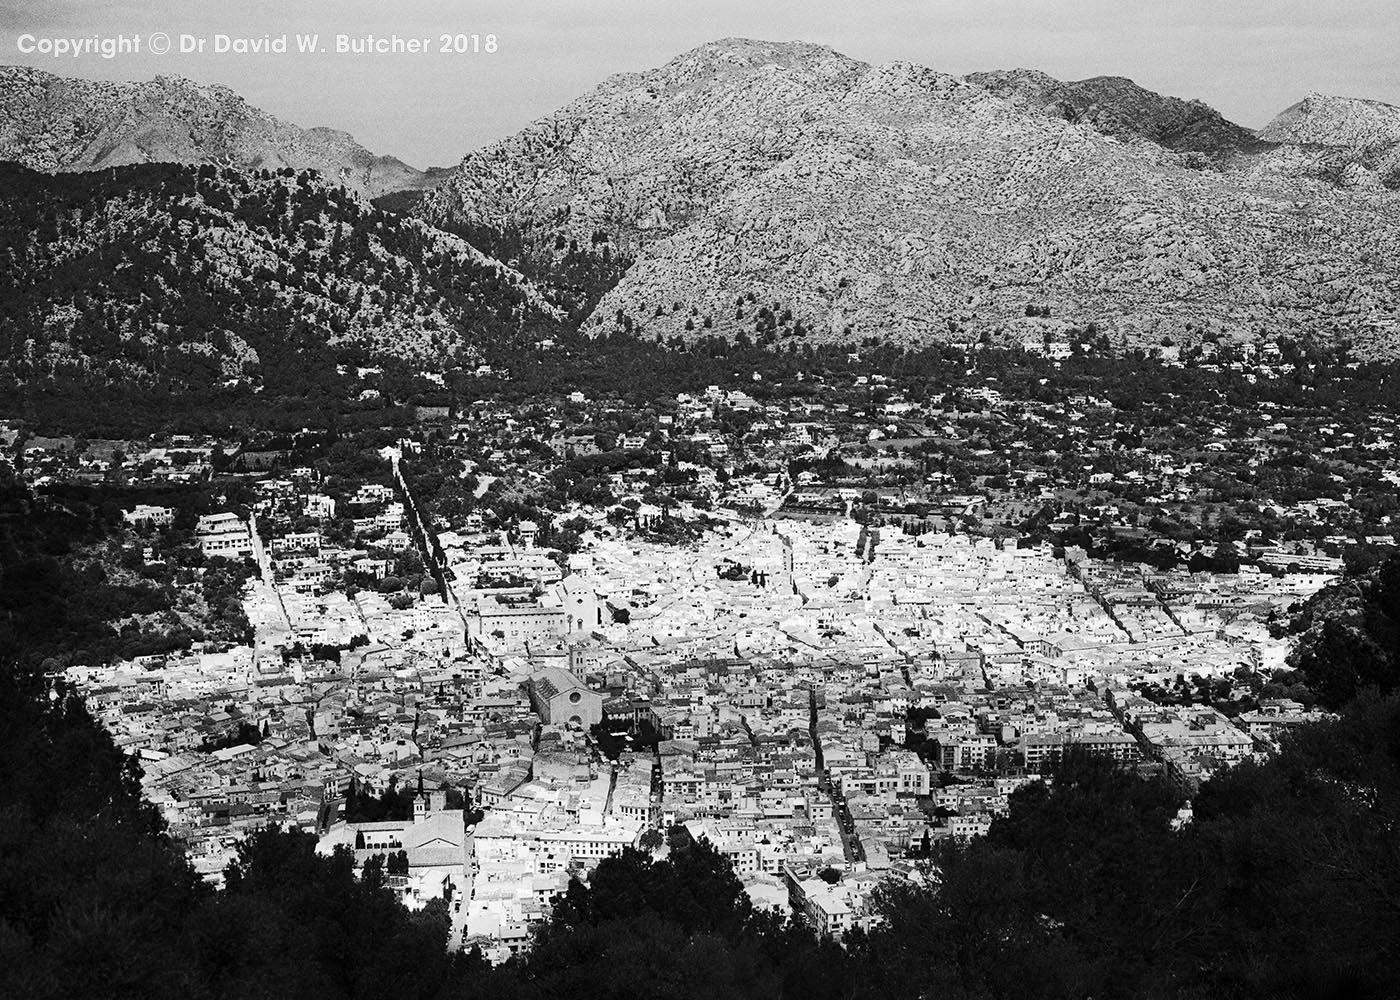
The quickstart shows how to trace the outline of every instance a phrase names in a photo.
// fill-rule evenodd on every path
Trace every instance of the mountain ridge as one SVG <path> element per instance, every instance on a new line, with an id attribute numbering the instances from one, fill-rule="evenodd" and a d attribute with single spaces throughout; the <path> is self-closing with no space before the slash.
<path id="1" fill-rule="evenodd" d="M 1142 138 L 1174 151 L 1205 153 L 1220 157 L 1264 151 L 1270 145 L 1259 138 L 1256 131 L 1229 121 L 1207 103 L 1157 94 L 1122 76 L 1104 75 L 1077 81 L 1060 81 L 1040 71 L 1019 69 L 968 74 L 967 78 L 1003 96 L 1015 97 L 1072 121 L 1085 120 L 1105 134 L 1125 139 Z"/>
<path id="2" fill-rule="evenodd" d="M 586 320 L 591 331 L 621 327 L 668 339 L 708 333 L 782 340 L 933 339 L 1035 341 L 1093 324 L 1116 340 L 1141 345 L 1224 336 L 1316 334 L 1356 342 L 1363 354 L 1393 352 L 1400 281 L 1392 264 L 1398 206 L 1371 171 L 1338 175 L 1303 147 L 1273 145 L 1201 104 L 1155 95 L 1123 79 L 1103 77 L 1061 86 L 1089 114 L 1048 113 L 1032 99 L 1053 78 L 1025 73 L 962 78 L 905 62 L 873 67 L 823 46 L 741 40 L 707 43 L 647 72 L 621 74 L 502 141 L 472 153 L 414 209 L 434 224 L 472 223 L 514 231 L 535 247 L 601 238 L 636 259 Z"/>
<path id="3" fill-rule="evenodd" d="M 1400 140 L 1400 107 L 1374 99 L 1347 97 L 1311 92 L 1300 101 L 1286 108 L 1261 130 L 1261 134 L 1274 142 L 1339 146 L 1359 146 L 1379 142 L 1392 142 Z"/>
<path id="4" fill-rule="evenodd" d="M 150 162 L 207 163 L 244 169 L 312 168 L 368 198 L 394 191 L 432 186 L 440 175 L 432 170 L 419 170 L 394 157 L 372 154 L 345 131 L 322 126 L 302 129 L 253 106 L 228 87 L 164 75 L 140 82 L 100 81 L 63 77 L 27 66 L 0 66 L 0 157 L 44 172 L 73 172 Z"/>
<path id="5" fill-rule="evenodd" d="M 664 339 L 718 335 L 795 348 L 805 341 L 992 342 L 1036 344 L 1090 329 L 1120 345 L 1154 346 L 1225 337 L 1318 335 L 1354 344 L 1362 356 L 1394 355 L 1400 337 L 1399 202 L 1386 191 L 1389 147 L 1356 122 L 1389 121 L 1386 104 L 1309 96 L 1260 133 L 1228 121 L 1204 103 L 1157 95 L 1120 76 L 1065 82 L 1029 69 L 956 76 L 910 62 L 869 65 L 821 44 L 724 39 L 685 52 L 649 71 L 620 73 L 512 136 L 466 155 L 438 187 L 416 193 L 396 188 L 376 203 L 465 240 L 459 257 L 509 274 L 528 312 L 597 333 L 616 328 Z M 11 66 L 0 71 L 0 107 L 17 106 L 29 116 L 0 123 L 0 158 L 17 151 L 44 170 L 73 172 L 177 147 L 170 130 L 185 127 L 184 149 L 249 176 L 263 170 L 251 163 L 320 157 L 323 182 L 362 194 L 403 180 L 394 167 L 350 177 L 342 154 L 374 158 L 343 131 L 289 127 L 226 89 L 165 77 L 143 84 L 97 84 Z M 96 101 L 85 119 L 81 97 L 91 88 L 139 97 Z M 48 93 L 65 114 L 52 116 L 15 81 Z M 26 127 L 38 115 L 48 130 Z"/>
<path id="6" fill-rule="evenodd" d="M 1400 191 L 1400 107 L 1372 99 L 1339 97 L 1313 92 L 1280 113 L 1261 131 L 1261 135 L 1270 141 L 1323 150 L 1317 161 L 1327 175 L 1346 182 L 1360 174 L 1373 173 L 1389 188 Z"/>

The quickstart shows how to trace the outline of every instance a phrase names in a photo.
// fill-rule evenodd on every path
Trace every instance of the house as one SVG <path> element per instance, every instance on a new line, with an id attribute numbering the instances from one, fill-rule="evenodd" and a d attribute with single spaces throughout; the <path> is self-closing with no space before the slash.
<path id="1" fill-rule="evenodd" d="M 820 938 L 838 940 L 855 925 L 854 913 L 850 904 L 848 891 L 842 886 L 829 884 L 820 878 L 796 879 L 790 872 L 787 876 L 790 892 L 806 920 Z"/>
<path id="2" fill-rule="evenodd" d="M 234 513 L 220 513 L 201 516 L 196 527 L 197 542 L 205 556 L 220 556 L 231 559 L 245 558 L 252 554 L 252 544 L 247 525 Z"/>
<path id="3" fill-rule="evenodd" d="M 145 526 L 164 527 L 171 524 L 176 511 L 172 508 L 143 504 L 138 504 L 131 510 L 123 511 L 123 516 L 127 523 L 137 526 Z"/>
<path id="4" fill-rule="evenodd" d="M 321 494 L 308 494 L 303 501 L 303 512 L 306 516 L 320 520 L 329 519 L 335 517 L 336 502 L 332 497 Z"/>

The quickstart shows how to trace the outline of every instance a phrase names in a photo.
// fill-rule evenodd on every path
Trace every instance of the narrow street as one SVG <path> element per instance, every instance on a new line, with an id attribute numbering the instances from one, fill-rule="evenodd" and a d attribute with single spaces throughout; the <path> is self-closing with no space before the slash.
<path id="1" fill-rule="evenodd" d="M 809 692 L 809 702 L 810 714 L 809 731 L 813 744 L 819 777 L 818 789 L 825 794 L 831 802 L 846 861 L 852 863 L 865 861 L 865 852 L 854 830 L 854 822 L 844 798 L 832 782 L 827 772 L 817 726 L 818 712 L 815 687 L 810 687 Z"/>

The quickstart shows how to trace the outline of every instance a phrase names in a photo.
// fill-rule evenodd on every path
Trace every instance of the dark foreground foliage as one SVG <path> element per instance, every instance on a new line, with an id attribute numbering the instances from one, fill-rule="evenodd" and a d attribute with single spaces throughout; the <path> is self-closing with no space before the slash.
<path id="1" fill-rule="evenodd" d="M 1002 997 L 1382 997 L 1395 995 L 1400 921 L 1400 699 L 1359 701 L 1341 720 L 1312 727 L 1266 765 L 1244 764 L 1204 787 L 1194 806 L 1194 821 L 1174 833 L 1169 822 L 1175 801 L 1161 789 L 1093 760 L 1069 761 L 1049 787 L 1025 789 L 985 839 L 944 852 L 938 891 L 905 886 L 887 895 L 888 929 L 873 935 L 862 967 L 885 996 Z"/>
<path id="2" fill-rule="evenodd" d="M 1324 705 L 1335 708 L 1346 703 L 1366 688 L 1375 688 L 1386 694 L 1400 686 L 1400 557 L 1393 556 L 1320 591 L 1305 603 L 1291 625 L 1300 638 L 1291 659 L 1298 679 L 1307 685 Z"/>
<path id="3" fill-rule="evenodd" d="M 0 689 L 0 997 L 258 997 L 673 998 L 1162 998 L 1395 997 L 1400 956 L 1400 698 L 1363 693 L 1338 720 L 1308 728 L 1265 765 L 1242 765 L 1202 789 L 1191 824 L 1173 830 L 1179 802 L 1167 789 L 1092 759 L 1068 759 L 1051 784 L 1023 789 L 985 839 L 936 851 L 927 884 L 892 883 L 881 893 L 885 926 L 837 946 L 750 906 L 733 871 L 716 851 L 675 836 L 663 860 L 635 850 L 599 864 L 590 885 L 574 884 L 528 954 L 496 969 L 446 950 L 448 920 L 442 905 L 411 915 L 376 878 L 357 880 L 349 854 L 317 856 L 311 836 L 269 831 L 246 842 L 220 894 L 202 885 L 140 795 L 139 775 L 77 699 L 27 666 L 53 637 L 12 627 L 6 631 Z M 12 607 L 32 579 L 8 572 L 14 560 L 94 524 L 10 510 L 31 529 L 12 532 L 0 578 L 0 607 Z M 42 620 L 43 628 L 67 628 L 58 617 Z"/>

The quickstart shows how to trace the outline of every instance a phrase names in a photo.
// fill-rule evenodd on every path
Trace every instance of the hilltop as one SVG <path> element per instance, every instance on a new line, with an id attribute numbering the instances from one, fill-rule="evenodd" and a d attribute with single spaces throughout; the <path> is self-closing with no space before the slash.
<path id="1" fill-rule="evenodd" d="M 1313 93 L 1278 114 L 1261 132 L 1261 137 L 1271 142 L 1356 147 L 1400 141 L 1400 108 L 1379 101 L 1331 96 Z"/>
<path id="2" fill-rule="evenodd" d="M 1394 353 L 1400 202 L 1369 172 L 1339 177 L 1313 151 L 1256 137 L 1197 102 L 1175 101 L 1111 77 L 1051 87 L 1048 78 L 983 73 L 964 79 L 907 63 L 871 66 L 822 46 L 729 39 L 699 47 L 654 70 L 611 77 L 590 93 L 496 144 L 470 155 L 412 210 L 438 225 L 490 233 L 535 258 L 567 248 L 607 247 L 613 259 L 632 262 L 585 320 L 593 332 L 619 327 L 666 338 L 714 333 L 771 343 L 815 341 L 1035 340 L 1091 325 L 1116 343 L 1190 342 L 1208 337 L 1308 334 L 1351 341 L 1362 355 Z"/>
<path id="3" fill-rule="evenodd" d="M 152 162 L 207 163 L 243 169 L 311 168 L 367 198 L 398 190 L 431 186 L 440 176 L 438 172 L 417 170 L 394 157 L 373 155 L 347 133 L 328 128 L 299 128 L 260 110 L 226 87 L 196 83 L 177 76 L 159 76 L 147 82 L 110 82 L 60 77 L 31 67 L 0 66 L 0 157 L 46 172 L 81 171 Z"/>
<path id="4" fill-rule="evenodd" d="M 1322 158 L 1334 177 L 1347 182 L 1374 172 L 1388 188 L 1400 189 L 1400 108 L 1379 101 L 1331 96 L 1313 93 L 1283 111 L 1260 132 L 1262 137 L 1272 142 L 1322 148 L 1327 151 Z"/>

